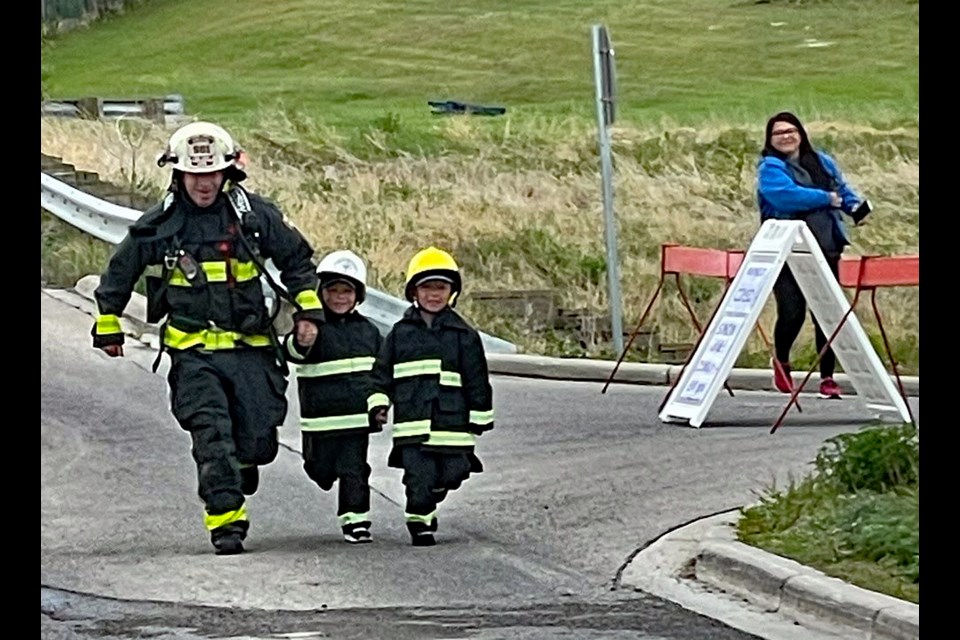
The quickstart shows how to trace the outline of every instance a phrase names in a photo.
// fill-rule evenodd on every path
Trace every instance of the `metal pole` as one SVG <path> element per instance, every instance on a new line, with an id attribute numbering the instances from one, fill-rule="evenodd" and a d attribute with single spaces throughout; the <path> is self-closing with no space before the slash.
<path id="1" fill-rule="evenodd" d="M 601 159 L 602 189 L 609 299 L 614 348 L 617 353 L 622 353 L 624 347 L 621 308 L 621 299 L 618 256 L 617 251 L 617 232 L 613 209 L 612 164 L 611 151 L 607 127 L 605 103 L 607 98 L 604 94 L 602 57 L 609 53 L 601 48 L 601 35 L 602 25 L 593 25 L 593 44 L 599 148 Z"/>

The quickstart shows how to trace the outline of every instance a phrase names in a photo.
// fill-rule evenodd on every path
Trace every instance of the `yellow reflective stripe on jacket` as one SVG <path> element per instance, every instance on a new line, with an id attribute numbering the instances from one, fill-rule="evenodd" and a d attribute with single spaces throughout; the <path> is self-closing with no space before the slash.
<path id="1" fill-rule="evenodd" d="M 319 298 L 315 290 L 305 290 L 296 294 L 295 300 L 300 307 L 304 310 L 322 309 L 322 306 Z"/>
<path id="2" fill-rule="evenodd" d="M 462 386 L 460 374 L 455 372 L 441 371 L 440 374 L 440 384 L 445 386 L 460 387 Z"/>
<path id="3" fill-rule="evenodd" d="M 367 414 L 352 414 L 350 415 L 325 417 L 315 418 L 301 418 L 300 423 L 301 429 L 305 431 L 328 431 L 369 426 Z"/>
<path id="4" fill-rule="evenodd" d="M 421 375 L 440 375 L 440 385 L 458 387 L 462 386 L 461 377 L 459 373 L 442 370 L 442 362 L 438 359 L 426 359 L 422 360 L 400 363 L 394 365 L 393 372 L 394 378 L 400 378 L 411 377 Z"/>
<path id="5" fill-rule="evenodd" d="M 205 514 L 204 520 L 207 529 L 211 531 L 215 529 L 235 522 L 248 520 L 246 506 L 242 505 L 239 509 L 216 515 Z"/>
<path id="6" fill-rule="evenodd" d="M 487 411 L 469 411 L 469 422 L 475 424 L 480 425 L 491 424 L 494 420 L 494 412 L 492 409 Z"/>
<path id="7" fill-rule="evenodd" d="M 431 422 L 429 419 L 395 423 L 393 427 L 393 438 L 399 438 L 426 435 L 430 433 Z"/>
<path id="8" fill-rule="evenodd" d="M 441 374 L 441 360 L 437 359 L 422 360 L 400 363 L 394 365 L 393 372 L 394 378 L 410 377 L 420 375 L 437 375 Z"/>
<path id="9" fill-rule="evenodd" d="M 423 443 L 424 445 L 445 446 L 474 446 L 476 443 L 476 436 L 472 433 L 448 431 L 431 431 L 428 439 Z"/>
<path id="10" fill-rule="evenodd" d="M 355 513 L 349 512 L 338 516 L 338 519 L 340 526 L 344 526 L 357 523 L 370 521 L 369 513 Z"/>
<path id="11" fill-rule="evenodd" d="M 108 334 L 122 333 L 122 329 L 118 315 L 108 314 L 98 316 L 96 323 L 96 331 L 97 335 Z"/>
<path id="12" fill-rule="evenodd" d="M 236 348 L 238 342 L 255 347 L 264 347 L 272 344 L 269 336 L 260 334 L 246 335 L 238 332 L 209 329 L 197 332 L 185 332 L 167 324 L 164 335 L 164 344 L 171 349 L 183 350 L 199 346 L 209 350 L 222 350 Z"/>
<path id="13" fill-rule="evenodd" d="M 318 377 L 352 373 L 371 371 L 375 360 L 373 357 L 358 357 L 312 364 L 298 364 L 296 369 L 298 377 Z"/>
<path id="14" fill-rule="evenodd" d="M 379 393 L 375 393 L 368 397 L 367 401 L 368 411 L 372 411 L 375 407 L 387 407 L 391 404 L 389 398 L 385 394 Z"/>
<path id="15" fill-rule="evenodd" d="M 242 282 L 256 279 L 260 274 L 254 262 L 241 262 L 236 259 L 230 259 L 230 270 L 235 281 Z M 208 282 L 226 282 L 228 278 L 227 261 L 206 261 L 199 263 L 205 274 Z M 190 282 L 178 267 L 171 273 L 169 284 L 173 286 L 191 286 Z"/>
<path id="16" fill-rule="evenodd" d="M 428 525 L 432 524 L 438 512 L 435 510 L 429 514 L 423 515 L 405 512 L 404 514 L 406 522 L 419 522 Z"/>

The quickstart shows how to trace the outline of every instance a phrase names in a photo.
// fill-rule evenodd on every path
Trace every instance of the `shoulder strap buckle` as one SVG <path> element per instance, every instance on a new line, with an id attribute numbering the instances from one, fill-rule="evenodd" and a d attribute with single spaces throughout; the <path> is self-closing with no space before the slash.
<path id="1" fill-rule="evenodd" d="M 252 210 L 249 200 L 244 190 L 237 186 L 232 186 L 227 193 L 229 201 L 237 214 L 242 219 L 244 214 L 251 212 Z"/>

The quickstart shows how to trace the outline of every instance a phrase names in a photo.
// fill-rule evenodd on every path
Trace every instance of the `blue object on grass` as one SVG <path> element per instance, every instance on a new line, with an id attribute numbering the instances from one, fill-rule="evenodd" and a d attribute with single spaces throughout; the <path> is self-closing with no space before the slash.
<path id="1" fill-rule="evenodd" d="M 456 101 L 451 101 L 428 101 L 428 105 L 433 108 L 432 114 L 437 115 L 481 115 L 490 116 L 503 115 L 506 111 L 505 107 L 486 106 L 469 104 Z"/>

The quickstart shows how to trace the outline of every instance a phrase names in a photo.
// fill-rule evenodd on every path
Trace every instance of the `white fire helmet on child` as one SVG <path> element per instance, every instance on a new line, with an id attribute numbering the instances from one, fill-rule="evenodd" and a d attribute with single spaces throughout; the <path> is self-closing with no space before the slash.
<path id="1" fill-rule="evenodd" d="M 357 306 L 365 300 L 367 269 L 362 259 L 351 250 L 337 250 L 326 255 L 320 262 L 316 270 L 320 280 L 320 286 L 323 287 L 338 282 L 346 282 L 354 287 L 356 291 Z"/>

